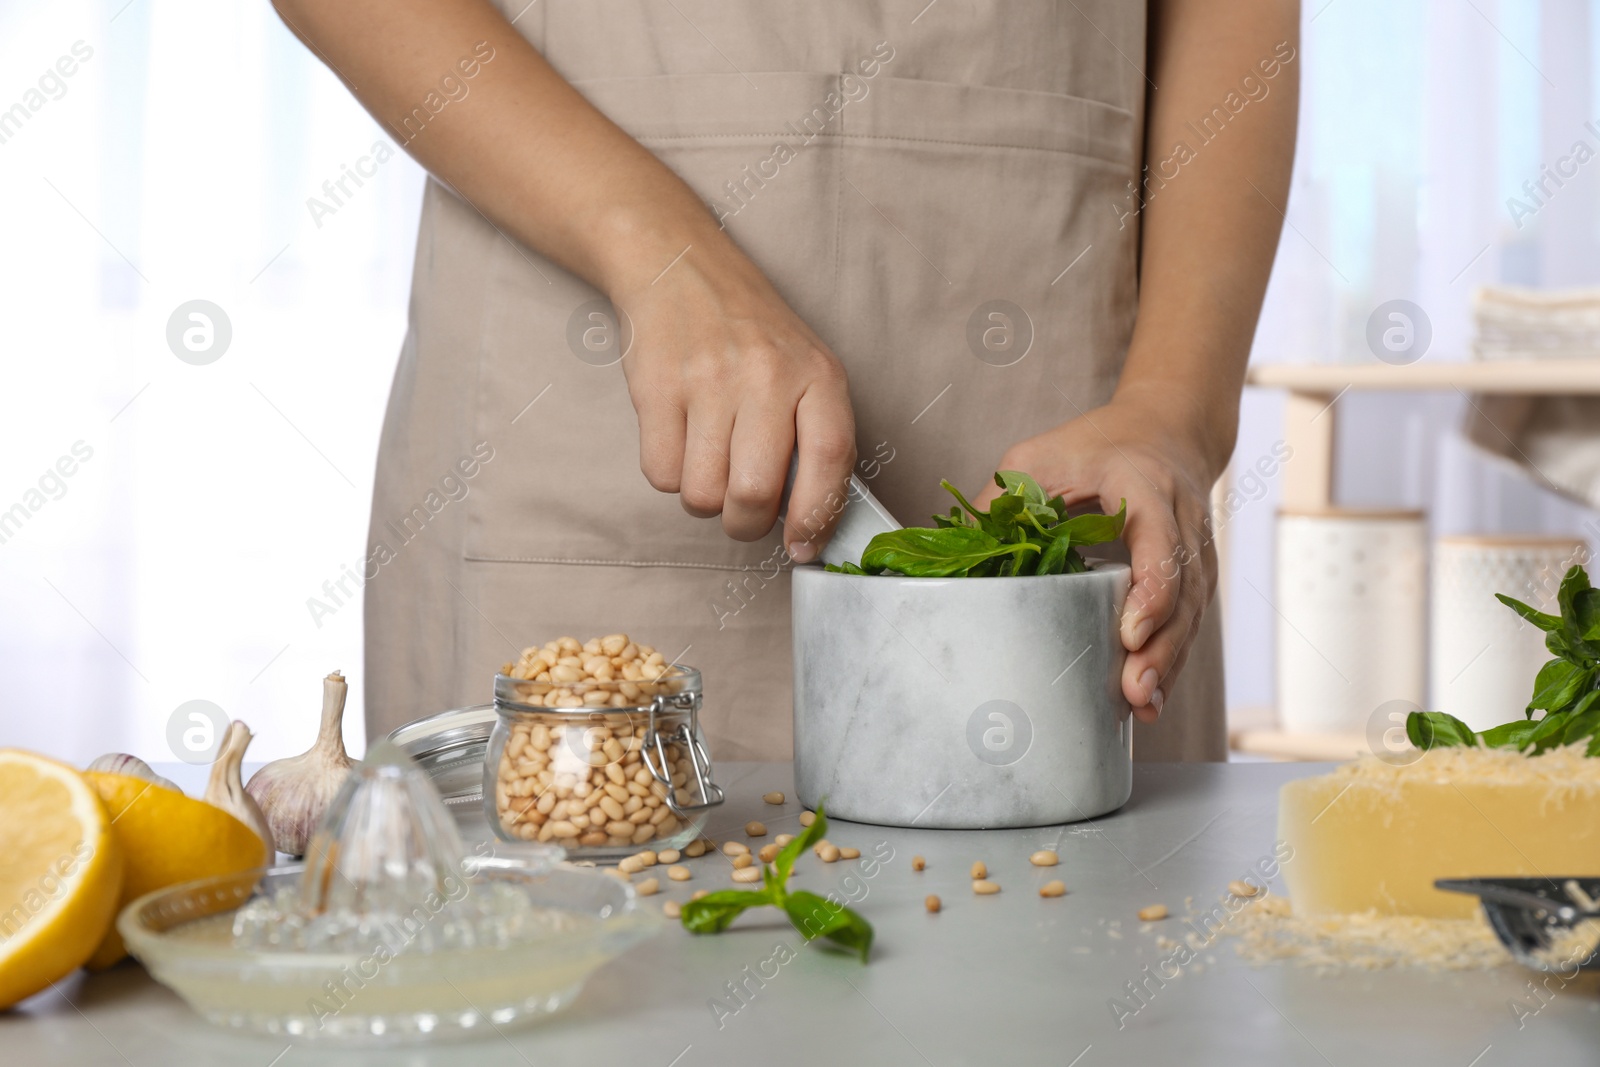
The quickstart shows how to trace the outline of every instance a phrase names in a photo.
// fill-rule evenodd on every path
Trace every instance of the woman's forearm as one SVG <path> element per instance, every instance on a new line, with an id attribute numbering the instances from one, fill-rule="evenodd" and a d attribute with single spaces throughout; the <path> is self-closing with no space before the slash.
<path id="1" fill-rule="evenodd" d="M 707 254 L 737 254 L 703 204 L 679 178 L 575 91 L 487 0 L 273 0 L 285 23 L 342 77 L 354 95 L 414 157 L 508 233 L 610 294 L 643 287 L 691 242 Z"/>
<path id="2" fill-rule="evenodd" d="M 1240 0 L 1223 5 L 1198 0 L 1152 0 L 1149 88 L 1144 183 L 1136 203 L 1143 202 L 1139 313 L 1117 397 L 1152 401 L 1181 421 L 1216 477 L 1231 453 L 1237 431 L 1238 401 L 1257 319 L 1281 229 L 1292 164 L 1298 105 L 1298 4 L 1292 0 Z"/>

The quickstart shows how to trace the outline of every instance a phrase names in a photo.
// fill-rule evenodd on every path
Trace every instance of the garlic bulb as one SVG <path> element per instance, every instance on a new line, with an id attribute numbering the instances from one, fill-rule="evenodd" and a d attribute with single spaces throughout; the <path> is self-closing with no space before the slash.
<path id="1" fill-rule="evenodd" d="M 94 760 L 86 769 L 88 771 L 110 773 L 139 778 L 182 794 L 181 789 L 172 781 L 156 773 L 150 765 L 138 757 L 124 753 L 108 753 Z"/>
<path id="2" fill-rule="evenodd" d="M 336 670 L 324 679 L 320 729 L 314 746 L 300 756 L 273 761 L 260 769 L 250 778 L 247 788 L 266 814 L 279 848 L 290 855 L 301 856 L 353 764 L 345 749 L 342 738 L 342 719 L 348 686 L 340 673 Z"/>
<path id="3" fill-rule="evenodd" d="M 274 839 L 269 823 L 254 798 L 246 791 L 241 775 L 243 757 L 252 737 L 247 725 L 239 720 L 232 720 L 225 732 L 222 745 L 214 762 L 203 798 L 206 802 L 233 815 L 256 832 L 268 846 L 269 854 L 274 850 Z"/>

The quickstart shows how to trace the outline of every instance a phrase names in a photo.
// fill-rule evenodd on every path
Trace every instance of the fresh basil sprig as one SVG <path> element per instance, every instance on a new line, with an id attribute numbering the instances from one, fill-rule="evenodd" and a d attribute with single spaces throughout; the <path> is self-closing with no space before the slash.
<path id="1" fill-rule="evenodd" d="M 807 940 L 822 937 L 858 955 L 864 964 L 867 960 L 874 934 L 871 924 L 845 905 L 836 905 L 817 894 L 802 890 L 788 890 L 786 884 L 797 857 L 825 836 L 827 823 L 823 808 L 819 803 L 813 823 L 781 849 L 772 864 L 763 864 L 763 887 L 757 890 L 724 890 L 711 893 L 682 905 L 681 922 L 686 929 L 695 934 L 720 933 L 748 908 L 769 905 L 783 909 L 792 924 Z"/>
<path id="2" fill-rule="evenodd" d="M 1419 748 L 1461 746 L 1510 747 L 1536 755 L 1553 748 L 1587 741 L 1586 756 L 1600 756 L 1600 589 L 1594 589 L 1582 566 L 1574 566 L 1565 574 L 1558 591 L 1559 616 L 1542 612 L 1500 593 L 1495 597 L 1545 633 L 1546 648 L 1556 656 L 1539 670 L 1524 718 L 1476 733 L 1462 721 L 1442 712 L 1411 712 L 1405 725 L 1409 739 Z M 1543 709 L 1544 717 L 1534 720 L 1533 712 Z"/>
<path id="3" fill-rule="evenodd" d="M 940 483 L 958 501 L 947 514 L 935 514 L 933 528 L 910 528 L 878 534 L 869 543 L 859 564 L 828 565 L 827 570 L 860 575 L 874 575 L 890 572 L 913 577 L 977 577 L 1046 575 L 1084 572 L 1088 566 L 1076 547 L 1110 542 L 1121 536 L 1126 520 L 1126 500 L 1116 515 L 1087 514 L 1069 518 L 1062 496 L 1048 496 L 1036 480 L 1024 472 L 999 471 L 994 479 L 1003 491 L 985 512 L 976 508 L 947 480 Z"/>

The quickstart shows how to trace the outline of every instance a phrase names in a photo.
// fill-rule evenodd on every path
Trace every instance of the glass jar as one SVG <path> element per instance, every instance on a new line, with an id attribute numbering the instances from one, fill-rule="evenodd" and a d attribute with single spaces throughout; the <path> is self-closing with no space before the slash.
<path id="1" fill-rule="evenodd" d="M 494 706 L 497 716 L 483 766 L 483 804 L 489 826 L 502 840 L 551 842 L 563 846 L 573 858 L 614 858 L 649 848 L 680 848 L 701 833 L 707 810 L 723 802 L 723 792 L 712 780 L 710 761 L 697 718 L 702 702 L 701 674 L 691 667 L 673 666 L 653 681 L 586 681 L 564 685 L 497 675 Z"/>

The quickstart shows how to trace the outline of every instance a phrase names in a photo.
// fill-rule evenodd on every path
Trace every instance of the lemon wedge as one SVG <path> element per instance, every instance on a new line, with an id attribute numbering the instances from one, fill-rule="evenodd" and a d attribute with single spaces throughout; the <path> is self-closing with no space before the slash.
<path id="1" fill-rule="evenodd" d="M 73 768 L 30 752 L 0 748 L 0 911 L 0 1010 L 34 994 L 81 966 L 101 942 L 115 917 L 122 887 L 123 867 L 120 845 L 111 829 L 111 818 L 97 791 Z"/>
<path id="2" fill-rule="evenodd" d="M 272 859 L 263 840 L 247 824 L 211 804 L 135 777 L 88 771 L 84 776 L 97 791 L 111 814 L 113 836 L 121 843 L 124 871 L 120 900 L 123 905 L 149 892 L 191 880 L 234 873 L 266 865 Z M 127 954 L 120 934 L 112 928 L 87 964 L 94 971 L 113 965 Z"/>

